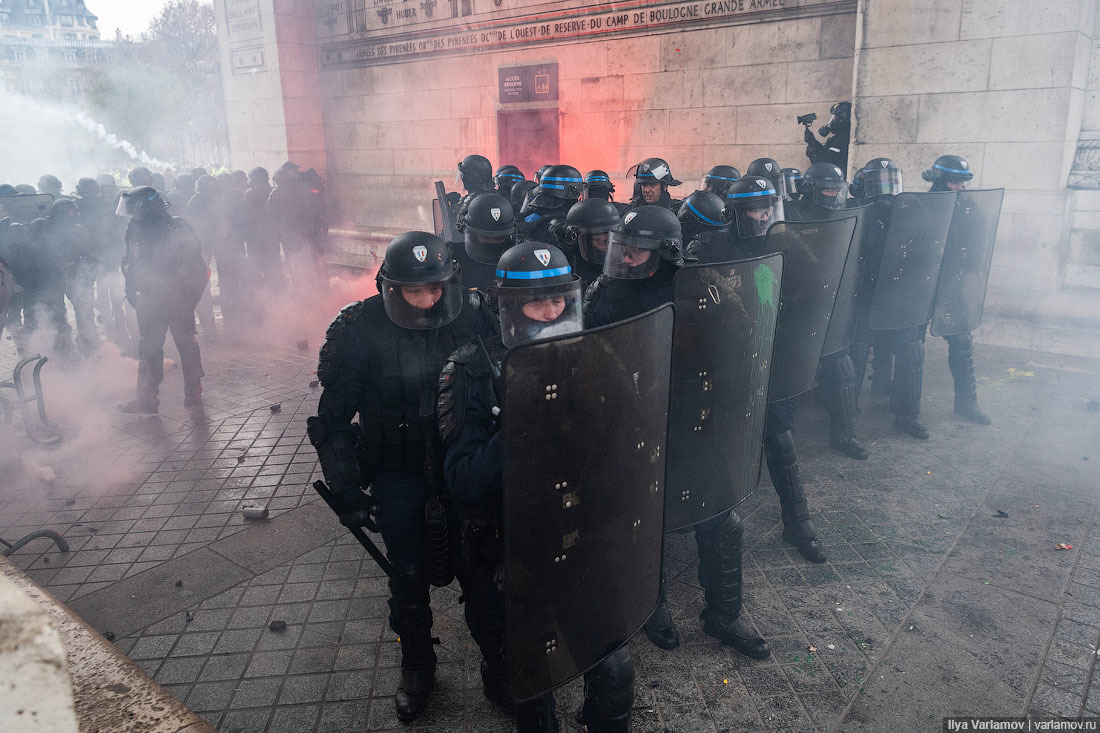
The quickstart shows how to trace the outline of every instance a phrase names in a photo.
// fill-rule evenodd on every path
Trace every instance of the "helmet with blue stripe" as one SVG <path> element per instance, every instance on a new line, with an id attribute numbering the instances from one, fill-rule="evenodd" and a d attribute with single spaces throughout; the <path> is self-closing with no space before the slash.
<path id="1" fill-rule="evenodd" d="M 582 281 L 573 271 L 565 254 L 554 245 L 533 241 L 528 241 L 514 246 L 502 254 L 496 266 L 496 285 L 489 290 L 498 303 L 502 341 L 509 347 L 537 339 L 578 332 L 583 329 L 582 296 Z"/>
<path id="2" fill-rule="evenodd" d="M 728 221 L 724 201 L 717 194 L 710 191 L 695 191 L 684 199 L 679 210 L 678 217 L 683 228 L 695 231 L 702 229 L 721 229 L 728 225 Z"/>
<path id="3" fill-rule="evenodd" d="M 735 224 L 737 235 L 742 238 L 762 237 L 766 234 L 768 226 L 781 218 L 780 199 L 774 184 L 767 177 L 748 175 L 734 183 L 726 195 L 726 208 L 731 211 L 731 217 Z"/>
<path id="4" fill-rule="evenodd" d="M 584 181 L 579 170 L 571 166 L 558 164 L 551 167 L 544 172 L 539 181 L 540 189 L 549 194 L 558 198 L 575 201 L 579 199 L 584 187 Z"/>
<path id="5" fill-rule="evenodd" d="M 923 172 L 922 176 L 924 180 L 934 184 L 945 184 L 949 182 L 966 183 L 974 178 L 968 162 L 964 157 L 950 154 L 940 156 L 933 164 L 932 168 Z"/>
<path id="6" fill-rule="evenodd" d="M 727 165 L 716 165 L 709 170 L 704 176 L 702 184 L 703 190 L 710 191 L 721 197 L 725 196 L 730 186 L 737 180 L 741 178 L 741 174 L 739 170 L 733 166 Z"/>

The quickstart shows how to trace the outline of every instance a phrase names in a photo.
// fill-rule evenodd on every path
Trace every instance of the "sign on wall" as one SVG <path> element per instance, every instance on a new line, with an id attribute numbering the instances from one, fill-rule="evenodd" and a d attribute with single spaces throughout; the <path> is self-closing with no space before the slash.
<path id="1" fill-rule="evenodd" d="M 613 3 L 593 3 L 586 0 L 559 0 L 537 5 L 537 13 L 516 0 L 396 0 L 334 0 L 316 3 L 317 34 L 323 67 L 330 68 L 416 60 L 433 56 L 491 52 L 549 42 L 578 40 L 607 35 L 637 35 L 727 24 L 853 11 L 856 0 L 698 0 L 678 3 L 659 0 L 630 0 Z"/>
<path id="2" fill-rule="evenodd" d="M 558 63 L 501 68 L 498 71 L 498 80 L 499 102 L 504 103 L 521 103 L 547 101 L 556 101 L 558 97 Z"/>

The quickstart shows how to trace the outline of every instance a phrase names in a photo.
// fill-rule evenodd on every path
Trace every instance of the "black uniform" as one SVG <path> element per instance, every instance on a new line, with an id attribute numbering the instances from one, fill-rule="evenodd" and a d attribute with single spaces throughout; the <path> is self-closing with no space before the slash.
<path id="1" fill-rule="evenodd" d="M 79 224 L 79 214 L 75 201 L 67 198 L 53 202 L 50 218 L 34 220 L 30 228 L 33 236 L 49 258 L 59 266 L 62 274 L 64 293 L 72 304 L 77 328 L 77 336 L 80 350 L 87 355 L 98 347 L 99 339 L 96 330 L 93 309 L 94 260 L 95 256 L 93 241 L 88 231 Z"/>
<path id="2" fill-rule="evenodd" d="M 64 275 L 59 264 L 51 258 L 45 250 L 36 244 L 27 228 L 7 218 L 0 219 L 0 256 L 8 265 L 17 284 L 23 288 L 22 305 L 26 332 L 32 333 L 41 328 L 48 327 L 56 331 L 54 347 L 59 354 L 68 354 L 72 349 L 71 327 L 66 319 L 64 297 Z M 16 304 L 12 303 L 12 311 Z"/>

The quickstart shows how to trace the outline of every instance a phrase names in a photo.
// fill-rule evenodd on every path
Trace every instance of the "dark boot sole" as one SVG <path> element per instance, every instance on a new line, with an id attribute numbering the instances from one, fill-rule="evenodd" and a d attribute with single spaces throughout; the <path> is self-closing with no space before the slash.
<path id="1" fill-rule="evenodd" d="M 792 531 L 785 528 L 782 534 L 782 539 L 789 544 L 795 547 L 803 558 L 810 562 L 817 564 L 821 564 L 827 561 L 827 557 L 820 548 L 816 549 L 808 545 L 807 541 L 800 537 Z"/>

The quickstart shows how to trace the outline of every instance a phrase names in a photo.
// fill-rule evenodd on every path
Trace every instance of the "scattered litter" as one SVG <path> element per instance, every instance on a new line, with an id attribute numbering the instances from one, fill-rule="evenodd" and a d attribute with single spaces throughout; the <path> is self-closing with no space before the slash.
<path id="1" fill-rule="evenodd" d="M 949 518 L 945 515 L 941 513 L 937 513 L 937 517 L 941 519 L 946 519 Z"/>
<path id="2" fill-rule="evenodd" d="M 812 652 L 816 652 L 817 650 L 816 646 L 815 646 L 811 644 L 808 648 L 808 651 Z"/>
<path id="3" fill-rule="evenodd" d="M 907 630 L 911 631 L 914 630 L 915 626 L 913 625 L 909 625 Z"/>
<path id="4" fill-rule="evenodd" d="M 728 679 L 723 679 L 723 684 L 728 684 Z"/>
<path id="5" fill-rule="evenodd" d="M 50 560 L 49 557 L 43 557 L 42 560 L 44 564 L 49 564 Z"/>
<path id="6" fill-rule="evenodd" d="M 103 634 L 104 638 L 108 641 L 113 642 L 115 638 L 115 634 L 110 631 L 108 631 Z"/>
<path id="7" fill-rule="evenodd" d="M 834 610 L 836 610 L 836 612 L 842 612 L 844 611 L 843 607 L 838 607 Z"/>
<path id="8" fill-rule="evenodd" d="M 296 341 L 296 345 L 299 350 L 308 350 L 309 346 L 308 340 L 302 340 Z"/>
<path id="9" fill-rule="evenodd" d="M 269 509 L 265 506 L 258 506 L 249 505 L 242 507 L 242 514 L 247 519 L 260 519 L 264 520 L 269 519 Z"/>
<path id="10" fill-rule="evenodd" d="M 994 516 L 997 518 L 1005 518 L 1009 517 L 1009 513 L 1002 511 L 1004 510 L 997 510 L 997 512 Z"/>
<path id="11" fill-rule="evenodd" d="M 268 627 L 270 631 L 276 633 L 280 633 L 285 632 L 287 627 L 287 623 L 283 620 L 274 620 L 270 622 Z"/>
<path id="12" fill-rule="evenodd" d="M 827 648 L 831 650 L 835 650 L 835 648 L 836 648 L 834 644 L 827 644 Z"/>
<path id="13" fill-rule="evenodd" d="M 76 499 L 74 498 L 70 498 L 64 502 L 64 507 L 72 506 L 76 503 Z"/>
<path id="14" fill-rule="evenodd" d="M 309 383 L 309 387 L 312 389 L 316 389 L 319 385 L 319 380 L 311 380 Z"/>
<path id="15" fill-rule="evenodd" d="M 1036 508 L 1040 508 L 1040 505 L 1033 505 L 1033 508 L 1038 509 Z"/>
<path id="16" fill-rule="evenodd" d="M 179 588 L 183 586 L 183 581 L 181 580 L 177 580 L 175 583 L 175 587 Z"/>
<path id="17" fill-rule="evenodd" d="M 650 687 L 654 689 L 658 688 L 660 686 L 660 682 L 657 680 L 651 680 L 650 683 Z"/>
<path id="18" fill-rule="evenodd" d="M 193 614 L 189 611 L 185 611 L 185 622 L 190 623 L 194 618 Z"/>
<path id="19" fill-rule="evenodd" d="M 927 472 L 926 470 L 926 475 L 932 475 L 932 471 L 928 470 Z"/>
<path id="20" fill-rule="evenodd" d="M 245 456 L 243 455 L 239 456 L 236 459 L 238 463 L 243 463 L 245 459 Z"/>
<path id="21" fill-rule="evenodd" d="M 1074 547 L 1070 544 L 1062 543 L 1058 543 L 1055 547 L 1056 550 L 1070 550 Z"/>
<path id="22" fill-rule="evenodd" d="M 281 412 L 281 403 L 277 403 L 269 406 L 269 410 L 273 413 L 277 413 Z"/>

